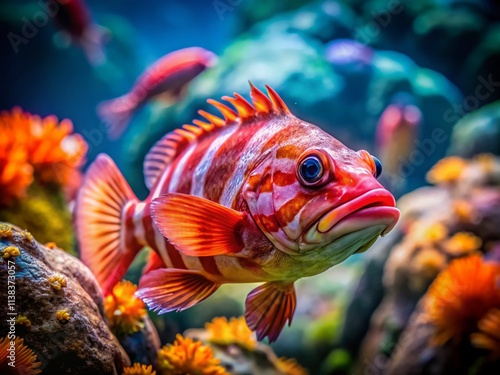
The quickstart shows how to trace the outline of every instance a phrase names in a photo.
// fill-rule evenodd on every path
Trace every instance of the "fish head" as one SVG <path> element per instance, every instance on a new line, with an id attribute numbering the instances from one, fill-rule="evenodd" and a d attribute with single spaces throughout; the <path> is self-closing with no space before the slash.
<path id="1" fill-rule="evenodd" d="M 304 136 L 292 136 L 292 140 L 278 143 L 248 178 L 246 199 L 251 216 L 270 241 L 280 250 L 299 260 L 328 263 L 332 266 L 341 262 L 354 253 L 363 251 L 372 245 L 379 236 L 387 234 L 395 225 L 399 217 L 399 211 L 395 206 L 394 196 L 376 180 L 381 172 L 381 163 L 366 151 L 354 151 L 317 127 L 295 118 L 292 125 L 301 131 Z"/>

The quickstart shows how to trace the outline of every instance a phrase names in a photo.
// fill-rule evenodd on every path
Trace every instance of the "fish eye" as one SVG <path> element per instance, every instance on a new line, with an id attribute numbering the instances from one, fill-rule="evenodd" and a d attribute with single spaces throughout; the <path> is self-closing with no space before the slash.
<path id="1" fill-rule="evenodd" d="M 333 179 L 334 175 L 334 167 L 330 157 L 324 150 L 308 150 L 299 159 L 299 161 L 296 174 L 299 181 L 303 186 L 313 188 L 319 188 L 325 185 Z"/>
<path id="2" fill-rule="evenodd" d="M 308 183 L 313 183 L 317 181 L 322 177 L 323 171 L 323 166 L 320 160 L 315 156 L 309 156 L 302 161 L 300 165 L 300 174 L 303 180 Z"/>
<path id="3" fill-rule="evenodd" d="M 382 164 L 379 159 L 372 155 L 373 160 L 375 165 L 375 171 L 374 175 L 377 179 L 382 173 Z"/>

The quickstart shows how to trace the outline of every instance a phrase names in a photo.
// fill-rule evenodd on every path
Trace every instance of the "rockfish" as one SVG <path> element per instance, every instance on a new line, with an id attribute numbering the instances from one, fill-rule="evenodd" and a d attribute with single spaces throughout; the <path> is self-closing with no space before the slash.
<path id="1" fill-rule="evenodd" d="M 419 108 L 410 104 L 396 103 L 388 106 L 382 114 L 377 125 L 376 134 L 376 140 L 378 153 L 386 171 L 385 175 L 393 185 L 395 187 L 403 183 L 404 177 L 401 172 L 401 168 L 404 163 L 409 157 L 415 146 L 422 120 L 422 114 Z"/>
<path id="2" fill-rule="evenodd" d="M 54 2 L 52 11 L 54 12 L 54 19 L 58 25 L 62 28 L 64 34 L 64 38 L 67 39 L 66 43 L 73 42 L 80 45 L 84 51 L 89 61 L 94 64 L 102 63 L 105 59 L 105 54 L 103 48 L 105 33 L 103 28 L 93 22 L 90 10 L 84 0 L 67 0 Z"/>
<path id="3" fill-rule="evenodd" d="M 252 104 L 238 94 L 221 98 L 232 104 L 235 110 L 214 100 L 207 100 L 222 113 L 223 119 L 204 111 L 198 111 L 207 121 L 193 120 L 194 125 L 184 125 L 158 141 L 146 157 L 144 165 L 145 181 L 151 192 L 145 201 L 139 201 L 111 159 L 101 154 L 88 170 L 76 202 L 76 226 L 82 258 L 94 273 L 106 294 L 122 278 L 136 255 L 145 245 L 155 250 L 140 281 L 137 294 L 152 309 L 161 313 L 186 309 L 207 298 L 225 283 L 265 282 L 247 295 L 245 316 L 249 327 L 256 331 L 258 339 L 276 340 L 286 322 L 291 323 L 296 304 L 294 282 L 300 278 L 316 275 L 343 261 L 351 255 L 368 249 L 380 235 L 384 235 L 392 229 L 399 217 L 394 197 L 376 181 L 381 171 L 380 162 L 365 151 L 355 152 L 319 128 L 292 115 L 280 97 L 267 85 L 268 96 L 251 85 Z"/>
<path id="4" fill-rule="evenodd" d="M 109 123 L 109 133 L 112 138 L 116 138 L 125 130 L 132 115 L 150 100 L 154 98 L 162 98 L 166 104 L 172 104 L 182 99 L 186 92 L 189 83 L 207 68 L 213 66 L 217 60 L 216 55 L 209 51 L 198 47 L 193 47 L 175 51 L 164 56 L 158 60 L 138 78 L 129 93 L 115 99 L 104 102 L 98 106 L 97 111 L 102 120 Z"/>

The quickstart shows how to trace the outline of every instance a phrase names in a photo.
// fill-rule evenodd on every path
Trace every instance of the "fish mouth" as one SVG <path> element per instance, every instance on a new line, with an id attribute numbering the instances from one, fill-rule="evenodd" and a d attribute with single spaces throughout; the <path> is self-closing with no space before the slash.
<path id="1" fill-rule="evenodd" d="M 382 188 L 369 191 L 337 207 L 323 215 L 318 221 L 313 231 L 309 231 L 306 241 L 318 242 L 319 238 L 323 240 L 326 235 L 329 241 L 333 241 L 346 234 L 354 232 L 372 226 L 378 226 L 382 229 L 380 235 L 384 236 L 391 231 L 398 221 L 400 214 L 399 210 L 395 206 L 396 203 L 394 197 L 385 189 Z"/>

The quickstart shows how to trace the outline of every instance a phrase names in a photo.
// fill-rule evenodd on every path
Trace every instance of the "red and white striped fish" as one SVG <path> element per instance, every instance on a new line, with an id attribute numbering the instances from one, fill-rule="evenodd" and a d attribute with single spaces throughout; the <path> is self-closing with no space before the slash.
<path id="1" fill-rule="evenodd" d="M 198 111 L 208 122 L 198 121 L 169 133 L 154 146 L 146 158 L 144 168 L 146 184 L 152 191 L 143 203 L 138 200 L 112 160 L 101 154 L 88 170 L 77 200 L 76 213 L 77 232 L 83 261 L 90 267 L 106 293 L 121 279 L 137 253 L 146 245 L 155 250 L 142 277 L 137 294 L 152 309 L 161 313 L 186 309 L 207 298 L 225 283 L 266 282 L 247 295 L 245 316 L 249 327 L 257 332 L 259 340 L 267 336 L 270 341 L 275 341 L 286 322 L 291 322 L 296 304 L 294 283 L 297 279 L 318 274 L 343 261 L 354 253 L 365 251 L 379 237 L 392 229 L 399 217 L 393 196 L 376 181 L 381 169 L 379 162 L 365 151 L 355 152 L 319 128 L 293 116 L 279 96 L 268 86 L 268 96 L 251 85 L 251 104 L 238 94 L 222 98 L 233 105 L 236 111 L 214 100 L 207 100 L 223 114 L 224 120 L 204 111 Z"/>
<path id="2" fill-rule="evenodd" d="M 185 96 L 189 83 L 206 69 L 215 65 L 218 58 L 214 53 L 199 47 L 191 47 L 172 52 L 159 59 L 142 74 L 128 93 L 117 98 L 100 103 L 97 108 L 98 115 L 107 125 L 110 138 L 116 138 L 124 132 L 133 114 L 152 99 L 160 99 L 168 105 L 178 102 Z"/>

